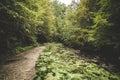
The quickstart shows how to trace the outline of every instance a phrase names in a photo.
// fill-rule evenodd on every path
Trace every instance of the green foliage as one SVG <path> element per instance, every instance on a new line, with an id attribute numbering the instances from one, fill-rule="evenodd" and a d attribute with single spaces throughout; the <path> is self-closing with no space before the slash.
<path id="1" fill-rule="evenodd" d="M 50 2 L 49 0 L 24 0 L 26 1 L 18 0 L 8 0 L 10 1 L 4 0 L 6 1 L 0 1 L 0 45 L 1 43 L 0 48 L 1 46 L 0 52 L 6 53 L 10 53 L 15 52 L 16 49 L 22 46 L 27 46 L 35 44 L 38 42 L 44 42 L 50 40 L 50 37 L 55 31 L 53 24 L 54 22 L 54 18 L 51 7 Z"/>
<path id="2" fill-rule="evenodd" d="M 120 54 L 120 49 L 119 51 L 120 46 L 119 43 L 120 45 L 119 37 L 120 35 L 118 34 L 120 30 L 119 26 L 120 22 L 119 24 L 120 19 L 118 18 L 119 16 L 120 9 L 117 8 L 120 6 L 120 5 L 117 1 L 111 0 L 105 1 L 107 0 L 99 0 L 97 3 L 97 4 L 99 7 L 97 12 L 94 12 L 94 16 L 93 19 L 94 25 L 93 23 L 92 28 L 91 32 L 92 32 L 90 37 L 92 37 L 93 43 L 93 44 L 96 48 L 98 50 L 105 54 L 101 54 L 104 55 L 108 55 L 105 57 L 111 58 L 109 59 L 113 58 L 117 60 L 118 60 L 119 55 L 120 56 L 119 52 Z"/>
<path id="3" fill-rule="evenodd" d="M 54 0 L 51 2 L 54 16 L 54 24 L 55 28 L 54 26 L 55 31 L 52 35 L 51 38 L 52 36 L 52 41 L 54 41 L 59 42 L 63 40 L 61 40 L 62 34 L 61 36 L 62 29 L 65 25 L 65 18 L 66 6 L 58 1 L 59 0 Z"/>
<path id="4" fill-rule="evenodd" d="M 120 56 L 120 34 L 118 34 L 120 31 L 120 27 L 119 29 L 120 23 L 120 14 L 119 16 L 120 10 L 120 2 L 116 0 L 81 0 L 80 3 L 75 1 L 78 1 L 76 0 L 72 0 L 72 3 L 68 6 L 59 2 L 58 0 L 7 0 L 2 1 L 2 0 L 0 2 L 0 53 L 1 51 L 4 56 L 4 53 L 9 53 L 18 52 L 24 50 L 24 49 L 19 48 L 22 47 L 27 46 L 39 43 L 50 42 L 60 42 L 67 46 L 76 48 L 84 50 L 99 51 L 102 53 L 111 54 L 113 55 L 110 55 L 116 59 Z"/>
<path id="5" fill-rule="evenodd" d="M 106 54 L 109 56 L 114 57 L 116 60 L 120 54 L 120 38 L 119 40 L 120 35 L 118 34 L 120 31 L 119 25 L 120 19 L 119 17 L 118 19 L 120 10 L 119 8 L 120 4 L 119 1 L 109 0 L 105 1 L 107 0 L 81 0 L 80 3 L 74 13 L 74 17 L 71 18 L 71 24 L 73 19 L 75 21 L 75 25 L 72 26 L 76 26 L 80 28 L 79 36 L 81 35 L 82 40 L 83 41 L 79 40 L 79 43 L 82 43 L 81 47 L 83 48 L 85 47 L 84 51 L 85 50 L 87 50 L 86 47 L 88 47 L 88 50 L 90 45 L 92 47 L 91 50 L 96 51 L 100 51 L 103 55 Z"/>
<path id="6" fill-rule="evenodd" d="M 62 35 L 61 39 L 62 39 L 64 44 L 70 47 L 78 48 L 83 45 L 84 45 L 82 41 L 86 38 L 86 35 L 85 37 L 83 32 L 83 34 L 79 33 L 81 32 L 81 29 L 76 27 L 77 28 L 67 27 L 65 28 L 63 28 L 61 34 Z M 82 37 L 84 36 L 84 38 Z"/>
<path id="7" fill-rule="evenodd" d="M 76 7 L 77 9 L 77 4 L 74 2 L 70 5 L 66 7 L 64 4 L 59 3 L 59 1 L 55 0 L 51 3 L 53 3 L 53 9 L 55 17 L 55 24 L 54 24 L 56 28 L 57 32 L 53 34 L 55 34 L 55 37 L 53 38 L 54 40 L 52 41 L 60 42 L 70 47 L 78 48 L 82 45 L 84 45 L 83 41 L 85 40 L 86 36 L 83 34 L 87 34 L 82 30 L 81 31 L 81 27 L 80 29 L 76 23 L 76 20 L 74 15 L 75 13 Z"/>
<path id="8" fill-rule="evenodd" d="M 116 74 L 111 73 L 107 71 L 102 68 L 100 68 L 97 64 L 91 63 L 89 63 L 83 60 L 79 60 L 77 55 L 76 55 L 72 52 L 64 49 L 64 48 L 61 44 L 49 43 L 50 44 L 45 44 L 47 45 L 46 48 L 40 56 L 39 59 L 36 64 L 36 75 L 35 80 L 119 80 L 120 78 L 120 76 Z"/>
<path id="9" fill-rule="evenodd" d="M 14 51 L 13 49 L 13 53 L 15 53 L 15 55 L 27 50 L 33 48 L 33 47 L 37 47 L 38 45 L 39 44 L 34 44 L 29 46 L 23 47 L 24 46 L 20 47 L 20 46 L 16 48 L 15 49 Z"/>

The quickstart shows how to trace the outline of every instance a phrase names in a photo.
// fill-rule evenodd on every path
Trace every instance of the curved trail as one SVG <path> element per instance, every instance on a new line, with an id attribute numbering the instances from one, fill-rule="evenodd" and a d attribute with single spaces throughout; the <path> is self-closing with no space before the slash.
<path id="1" fill-rule="evenodd" d="M 30 50 L 24 52 L 17 56 L 12 59 L 12 58 L 6 61 L 6 63 L 2 65 L 2 69 L 0 69 L 0 80 L 33 80 L 33 79 L 35 75 L 35 63 L 37 60 L 40 54 L 45 48 L 44 46 L 40 47 L 37 47 Z"/>

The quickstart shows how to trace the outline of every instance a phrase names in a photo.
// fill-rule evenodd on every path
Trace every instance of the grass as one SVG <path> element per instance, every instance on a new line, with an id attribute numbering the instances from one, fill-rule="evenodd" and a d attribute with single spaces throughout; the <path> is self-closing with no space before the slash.
<path id="1" fill-rule="evenodd" d="M 77 55 L 75 55 L 72 51 L 66 50 L 65 49 L 63 45 L 62 44 L 48 43 L 47 45 L 46 43 L 46 48 L 40 56 L 38 61 L 36 63 L 36 75 L 35 80 L 120 80 L 120 75 L 114 74 L 116 73 L 111 73 L 107 71 L 102 68 L 98 67 L 100 66 L 94 63 L 89 63 L 83 60 L 79 60 Z"/>

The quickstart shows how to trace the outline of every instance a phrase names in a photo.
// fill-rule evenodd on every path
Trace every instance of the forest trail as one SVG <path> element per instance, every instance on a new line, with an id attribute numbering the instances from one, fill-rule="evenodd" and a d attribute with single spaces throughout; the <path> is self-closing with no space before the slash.
<path id="1" fill-rule="evenodd" d="M 18 55 L 15 57 L 8 60 L 2 65 L 2 69 L 0 69 L 0 80 L 33 80 L 33 79 L 35 76 L 35 63 L 39 57 L 40 53 L 46 48 L 43 46 L 41 47 L 37 47 L 24 52 L 19 55 Z"/>

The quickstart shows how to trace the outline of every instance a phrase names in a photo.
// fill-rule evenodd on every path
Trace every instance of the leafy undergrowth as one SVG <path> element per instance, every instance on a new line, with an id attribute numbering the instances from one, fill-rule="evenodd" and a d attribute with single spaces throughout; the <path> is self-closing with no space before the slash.
<path id="1" fill-rule="evenodd" d="M 111 73 L 107 71 L 102 68 L 99 67 L 99 65 L 93 63 L 89 63 L 83 60 L 79 60 L 77 56 L 72 52 L 64 49 L 62 44 L 48 43 L 47 45 L 46 43 L 46 48 L 43 52 L 39 58 L 39 59 L 36 63 L 36 75 L 35 80 L 120 80 L 120 76 L 116 74 L 112 73 Z"/>
<path id="2" fill-rule="evenodd" d="M 20 53 L 30 49 L 38 46 L 38 44 L 33 44 L 28 46 L 22 47 L 21 46 L 14 48 L 16 49 L 12 52 L 15 54 L 20 54 Z"/>

